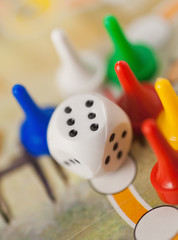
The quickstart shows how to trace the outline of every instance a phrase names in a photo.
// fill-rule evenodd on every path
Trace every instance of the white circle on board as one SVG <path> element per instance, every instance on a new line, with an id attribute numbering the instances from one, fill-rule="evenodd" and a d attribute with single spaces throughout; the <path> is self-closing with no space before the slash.
<path id="1" fill-rule="evenodd" d="M 137 168 L 136 165 L 135 161 L 130 157 L 128 156 L 126 160 L 121 167 L 117 170 L 113 172 L 100 176 L 94 178 L 89 181 L 91 186 L 98 192 L 104 194 L 112 194 L 120 192 L 127 188 L 133 181 L 136 175 Z"/>
<path id="2" fill-rule="evenodd" d="M 156 49 L 159 49 L 164 47 L 169 41 L 171 37 L 172 31 L 172 27 L 170 22 L 161 16 L 160 15 L 148 14 L 150 15 L 143 16 L 138 18 L 129 25 L 126 32 L 129 39 L 134 42 L 142 42 L 143 44 L 147 44 L 152 47 Z"/>
<path id="3" fill-rule="evenodd" d="M 144 215 L 142 217 L 137 224 L 135 230 L 135 239 L 138 240 L 170 240 L 175 237 L 178 232 L 178 210 L 176 207 L 170 206 L 162 206 L 152 209 Z"/>

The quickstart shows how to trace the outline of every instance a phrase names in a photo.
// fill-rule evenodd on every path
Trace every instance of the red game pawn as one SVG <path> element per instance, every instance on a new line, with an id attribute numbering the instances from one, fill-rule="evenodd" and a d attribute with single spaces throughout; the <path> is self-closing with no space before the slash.
<path id="1" fill-rule="evenodd" d="M 152 147 L 157 157 L 158 161 L 154 166 L 152 170 L 150 178 L 153 186 L 157 192 L 161 200 L 169 204 L 173 204 L 177 205 L 178 203 L 178 152 L 173 149 L 166 140 L 161 133 L 158 128 L 155 121 L 152 119 L 147 119 L 149 120 L 145 120 L 142 126 L 142 130 L 147 139 Z"/>
<path id="2" fill-rule="evenodd" d="M 125 91 L 121 97 L 117 102 L 117 103 L 128 115 L 129 116 L 132 123 L 134 133 L 137 135 L 141 135 L 142 134 L 141 129 L 141 125 L 144 120 L 148 118 L 156 118 L 161 110 L 162 109 L 162 105 L 153 85 L 148 83 L 139 83 L 134 74 L 127 63 L 123 61 L 118 61 L 115 66 L 115 70 L 121 85 L 124 90 Z"/>

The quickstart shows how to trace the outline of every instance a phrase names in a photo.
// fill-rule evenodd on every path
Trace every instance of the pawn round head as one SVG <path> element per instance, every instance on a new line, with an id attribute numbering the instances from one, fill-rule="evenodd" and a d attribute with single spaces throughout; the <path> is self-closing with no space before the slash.
<path id="1" fill-rule="evenodd" d="M 92 93 L 90 94 L 82 94 L 71 97 L 60 104 L 56 109 L 52 116 L 48 126 L 47 140 L 48 142 L 49 151 L 56 161 L 73 172 L 85 178 L 91 178 L 118 169 L 126 157 L 130 148 L 132 136 L 132 131 L 130 122 L 124 111 L 112 102 L 100 95 Z"/>

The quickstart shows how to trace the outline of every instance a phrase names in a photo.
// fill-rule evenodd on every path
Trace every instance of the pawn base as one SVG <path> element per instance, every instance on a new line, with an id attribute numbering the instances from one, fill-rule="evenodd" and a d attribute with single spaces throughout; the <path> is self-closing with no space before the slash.
<path id="1" fill-rule="evenodd" d="M 177 205 L 178 203 L 178 188 L 165 188 L 158 183 L 157 184 L 156 177 L 158 173 L 158 163 L 156 163 L 153 168 L 151 174 L 150 179 L 151 177 L 151 182 L 157 193 L 160 199 L 164 202 L 168 204 L 170 204 Z M 177 179 L 176 177 L 175 180 Z"/>
<path id="2" fill-rule="evenodd" d="M 135 161 L 130 157 L 128 156 L 127 160 L 123 163 L 123 164 L 117 171 L 111 172 L 101 176 L 97 177 L 94 178 L 89 181 L 90 185 L 94 188 L 94 190 L 102 194 L 112 194 L 120 192 L 127 188 L 133 181 L 136 175 L 136 172 L 137 170 Z"/>

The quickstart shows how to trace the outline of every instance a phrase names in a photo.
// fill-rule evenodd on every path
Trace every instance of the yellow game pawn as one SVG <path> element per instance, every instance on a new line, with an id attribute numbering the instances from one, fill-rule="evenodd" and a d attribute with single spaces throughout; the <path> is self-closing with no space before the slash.
<path id="1" fill-rule="evenodd" d="M 158 79 L 155 85 L 155 88 L 158 94 L 163 106 L 164 110 L 158 115 L 157 122 L 159 128 L 165 137 L 172 147 L 173 149 L 178 150 L 178 97 L 175 92 L 169 81 L 167 79 L 159 78 Z"/>

